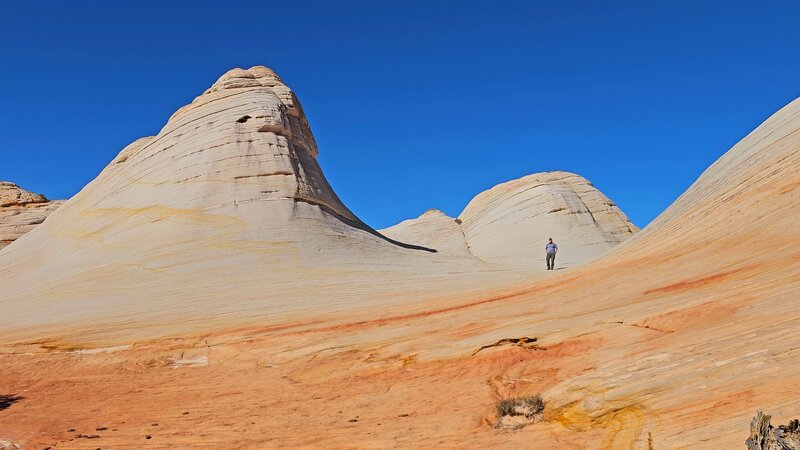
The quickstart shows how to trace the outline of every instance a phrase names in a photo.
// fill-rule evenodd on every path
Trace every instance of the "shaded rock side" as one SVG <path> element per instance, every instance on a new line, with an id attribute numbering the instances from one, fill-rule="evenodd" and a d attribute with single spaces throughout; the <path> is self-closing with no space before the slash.
<path id="1" fill-rule="evenodd" d="M 64 201 L 50 201 L 45 196 L 28 191 L 11 182 L 0 181 L 0 249 L 4 248 L 23 235 L 29 232 L 44 221 L 50 214 L 59 208 Z"/>

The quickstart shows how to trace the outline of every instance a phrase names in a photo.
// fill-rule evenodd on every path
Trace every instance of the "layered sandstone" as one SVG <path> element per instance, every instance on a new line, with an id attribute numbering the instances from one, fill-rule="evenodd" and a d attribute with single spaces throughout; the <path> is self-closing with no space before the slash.
<path id="1" fill-rule="evenodd" d="M 0 181 L 0 249 L 6 247 L 21 236 L 30 231 L 43 222 L 49 215 L 60 207 L 63 201 L 50 201 L 45 196 L 27 191 L 12 182 Z"/>
<path id="2" fill-rule="evenodd" d="M 0 274 L 0 286 L 6 286 L 6 298 L 26 298 L 25 305 L 7 309 L 0 322 L 7 329 L 45 325 L 59 326 L 88 319 L 129 324 L 132 316 L 142 325 L 125 328 L 134 336 L 162 335 L 182 331 L 205 329 L 207 321 L 221 318 L 240 323 L 287 320 L 302 310 L 326 313 L 378 305 L 407 294 L 429 301 L 451 293 L 493 289 L 510 281 L 529 278 L 525 264 L 487 266 L 482 254 L 474 258 L 463 242 L 465 232 L 483 248 L 479 213 L 470 214 L 464 226 L 438 216 L 425 223 L 443 227 L 438 231 L 425 227 L 421 233 L 381 234 L 362 222 L 339 200 L 317 163 L 318 148 L 297 97 L 271 69 L 258 67 L 230 70 L 191 103 L 179 109 L 156 136 L 142 138 L 127 146 L 91 183 L 66 203 L 57 215 L 0 256 L 0 262 L 16 268 Z M 581 228 L 582 217 L 576 213 L 574 227 L 556 216 L 565 237 Z M 503 208 L 520 209 L 519 204 L 499 202 L 487 208 L 487 215 L 503 214 Z M 534 196 L 527 196 L 521 209 L 533 209 L 532 217 L 541 211 Z M 547 217 L 526 225 L 545 228 Z M 605 250 L 606 236 L 591 236 Z M 540 252 L 530 253 L 527 260 L 541 262 Z M 315 297 L 315 292 L 325 292 L 325 302 Z M 545 200 L 546 208 L 562 203 Z M 515 221 L 517 212 L 506 213 Z M 489 232 L 507 232 L 496 227 Z M 619 226 L 609 221 L 608 229 Z"/>
<path id="3" fill-rule="evenodd" d="M 406 220 L 391 227 L 379 230 L 385 236 L 402 241 L 413 242 L 435 249 L 439 252 L 464 258 L 474 257 L 471 253 L 459 220 L 448 215 L 438 209 L 430 209 L 417 218 Z"/>
<path id="4" fill-rule="evenodd" d="M 551 236 L 559 245 L 558 260 L 569 268 L 597 257 L 633 235 L 639 230 L 616 205 L 583 177 L 568 172 L 548 172 L 535 174 L 500 184 L 476 196 L 459 216 L 467 242 L 473 254 L 484 260 L 523 265 L 531 264 L 531 255 L 541 255 L 544 251 L 544 245 Z"/>
<path id="5" fill-rule="evenodd" d="M 533 276 L 515 266 L 515 250 L 502 234 L 518 232 L 480 219 L 483 214 L 536 222 L 540 216 L 517 212 L 517 200 L 540 204 L 516 183 L 479 197 L 457 221 L 434 210 L 381 235 L 351 217 L 318 176 L 308 138 L 295 147 L 276 111 L 288 111 L 287 94 L 260 83 L 264 70 L 237 71 L 176 114 L 158 136 L 131 145 L 94 181 L 45 222 L 0 253 L 0 395 L 17 399 L 0 413 L 0 438 L 33 447 L 97 448 L 97 440 L 78 437 L 96 433 L 105 447 L 134 448 L 150 443 L 166 448 L 414 448 L 435 446 L 445 448 L 587 448 L 616 449 L 744 447 L 753 414 L 760 409 L 784 424 L 800 410 L 800 313 L 792 300 L 800 295 L 800 228 L 800 99 L 781 109 L 724 155 L 654 223 L 585 266 Z M 528 184 L 567 205 L 585 220 L 603 218 L 609 225 L 583 226 L 586 241 L 611 242 L 634 228 L 603 197 L 587 201 L 585 184 L 567 174 L 549 174 L 571 186 L 551 178 Z M 498 400 L 538 393 L 545 399 L 542 419 L 513 432 L 496 430 Z M 287 175 L 237 177 L 279 167 Z M 547 201 L 537 210 L 557 218 Z M 169 164 L 183 176 L 171 178 Z M 291 156 L 302 147 L 308 154 Z"/>
<path id="6" fill-rule="evenodd" d="M 612 201 L 581 176 L 566 172 L 548 172 L 534 174 L 500 184 L 477 195 L 455 220 L 436 210 L 428 211 L 418 219 L 406 221 L 393 227 L 381 230 L 381 233 L 396 239 L 423 243 L 456 254 L 465 254 L 499 267 L 541 268 L 545 244 L 551 236 L 559 245 L 558 266 L 562 268 L 574 267 L 596 258 L 635 234 L 639 230 Z"/>

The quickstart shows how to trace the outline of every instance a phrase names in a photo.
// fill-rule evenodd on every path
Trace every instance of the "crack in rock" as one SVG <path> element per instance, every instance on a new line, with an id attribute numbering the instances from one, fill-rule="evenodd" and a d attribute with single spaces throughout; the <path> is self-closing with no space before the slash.
<path id="1" fill-rule="evenodd" d="M 633 324 L 622 321 L 615 321 L 611 322 L 600 322 L 607 324 L 619 324 L 627 326 L 639 328 L 646 329 L 662 333 L 669 334 L 675 332 L 672 330 L 666 330 L 653 327 L 646 325 L 642 325 L 634 323 Z"/>
<path id="2" fill-rule="evenodd" d="M 475 355 L 481 351 L 488 348 L 508 345 L 517 346 L 531 350 L 543 350 L 545 349 L 535 344 L 539 340 L 535 337 L 521 337 L 519 338 L 507 338 L 501 339 L 491 344 L 485 345 L 479 348 L 472 353 L 471 356 Z"/>

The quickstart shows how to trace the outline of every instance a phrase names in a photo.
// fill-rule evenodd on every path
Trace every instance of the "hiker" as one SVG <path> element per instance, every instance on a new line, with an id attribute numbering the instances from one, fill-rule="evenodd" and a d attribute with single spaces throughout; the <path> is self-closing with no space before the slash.
<path id="1" fill-rule="evenodd" d="M 546 252 L 546 256 L 547 270 L 554 270 L 554 263 L 556 254 L 558 251 L 558 247 L 556 243 L 554 243 L 552 238 L 550 238 L 548 243 L 547 243 L 545 248 Z"/>

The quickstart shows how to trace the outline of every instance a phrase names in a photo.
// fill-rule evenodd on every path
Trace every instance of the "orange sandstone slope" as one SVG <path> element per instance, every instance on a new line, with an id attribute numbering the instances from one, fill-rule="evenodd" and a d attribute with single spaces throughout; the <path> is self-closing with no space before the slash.
<path id="1" fill-rule="evenodd" d="M 749 420 L 757 409 L 766 410 L 782 422 L 800 412 L 800 306 L 800 249 L 800 100 L 796 100 L 770 118 L 722 157 L 654 223 L 604 257 L 585 266 L 526 281 L 490 271 L 470 271 L 440 260 L 425 266 L 431 278 L 407 278 L 418 290 L 394 291 L 375 282 L 374 290 L 385 293 L 372 302 L 337 303 L 337 309 L 315 308 L 327 294 L 318 286 L 299 295 L 303 280 L 286 289 L 286 302 L 299 301 L 295 313 L 234 327 L 233 322 L 205 320 L 203 331 L 183 328 L 180 314 L 173 315 L 175 334 L 168 339 L 146 332 L 136 340 L 121 321 L 107 324 L 82 317 L 71 325 L 97 327 L 94 340 L 80 343 L 75 337 L 93 334 L 58 325 L 61 313 L 70 318 L 67 302 L 52 317 L 50 334 L 34 321 L 12 333 L 1 333 L 0 390 L 8 405 L 0 412 L 0 437 L 29 447 L 80 448 L 431 448 L 740 448 L 748 435 Z M 494 404 L 501 398 L 541 392 L 547 404 L 543 420 L 514 432 L 494 430 Z M 6 264 L 25 264 L 11 258 L 41 226 L 7 248 L 0 256 Z M 153 300 L 145 289 L 142 301 L 151 308 L 173 309 L 169 296 Z M 369 297 L 369 285 L 361 280 L 351 295 Z M 495 280 L 488 292 L 473 274 Z M 443 274 L 454 269 L 465 275 L 442 282 Z M 140 318 L 129 318 L 131 328 L 144 327 Z M 45 300 L 33 305 L 52 315 Z M 420 264 L 402 257 L 408 271 Z M 431 282 L 436 296 L 422 295 Z M 16 337 L 21 334 L 43 337 L 35 341 Z M 344 263 L 336 267 L 345 277 L 349 270 Z M 84 286 L 90 296 L 98 285 Z"/>

